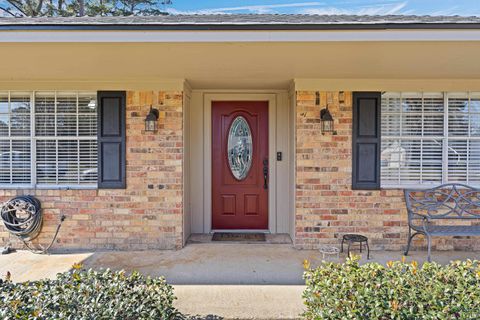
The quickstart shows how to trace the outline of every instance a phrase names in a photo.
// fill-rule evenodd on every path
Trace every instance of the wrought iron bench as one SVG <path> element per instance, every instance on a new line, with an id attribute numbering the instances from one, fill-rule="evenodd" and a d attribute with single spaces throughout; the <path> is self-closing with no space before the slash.
<path id="1" fill-rule="evenodd" d="M 463 184 L 446 184 L 430 189 L 410 189 L 404 190 L 405 197 L 408 214 L 408 223 L 409 229 L 408 242 L 405 255 L 408 255 L 412 239 L 419 234 L 423 234 L 427 238 L 428 256 L 428 261 L 431 261 L 431 237 L 436 236 L 480 236 L 480 225 L 459 225 L 451 222 L 455 220 L 467 220 L 478 219 L 480 223 L 480 190 Z"/>

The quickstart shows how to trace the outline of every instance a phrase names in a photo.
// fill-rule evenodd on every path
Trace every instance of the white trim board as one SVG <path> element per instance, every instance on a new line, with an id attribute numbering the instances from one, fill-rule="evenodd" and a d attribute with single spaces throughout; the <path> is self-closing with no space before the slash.
<path id="1" fill-rule="evenodd" d="M 122 43 L 161 42 L 169 43 L 190 42 L 194 43 L 217 42 L 340 42 L 383 41 L 387 42 L 410 41 L 480 41 L 480 30 L 450 30 L 380 30 L 338 31 L 0 31 L 0 42 L 21 43 L 73 43 L 77 42 Z"/>
<path id="2" fill-rule="evenodd" d="M 189 186 L 191 177 L 190 172 L 190 155 L 191 149 L 189 144 L 190 142 L 190 126 L 189 124 L 191 120 L 190 113 L 190 104 L 192 96 L 191 88 L 185 80 L 183 91 L 183 106 L 182 110 L 183 118 L 183 157 L 182 161 L 183 175 L 183 216 L 182 214 L 183 222 L 183 245 L 185 246 L 187 241 L 191 234 L 191 214 L 192 216 L 191 207 L 191 201 L 190 199 L 191 195 Z"/>
<path id="3" fill-rule="evenodd" d="M 185 87 L 185 79 L 152 79 L 130 78 L 116 78 L 114 79 L 94 80 L 54 79 L 20 80 L 0 80 L 0 88 L 4 91 L 14 91 L 18 90 L 27 91 L 84 91 L 119 90 L 134 90 L 141 91 L 152 90 L 175 91 L 182 91 Z"/>
<path id="4" fill-rule="evenodd" d="M 296 78 L 294 81 L 295 91 L 317 91 L 321 88 L 322 91 L 342 91 L 346 90 L 351 91 L 406 91 L 410 92 L 431 91 L 449 91 L 453 92 L 474 91 L 480 91 L 480 78 L 473 79 L 443 78 L 431 79 L 427 78 L 419 79 L 406 79 L 396 78 L 398 79 L 386 78 L 381 79 L 373 78 L 360 78 L 356 79 L 350 78 Z"/>

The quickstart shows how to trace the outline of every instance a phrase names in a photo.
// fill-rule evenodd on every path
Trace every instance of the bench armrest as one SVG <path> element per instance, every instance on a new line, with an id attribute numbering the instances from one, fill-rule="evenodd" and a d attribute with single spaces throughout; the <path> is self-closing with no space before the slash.
<path id="1" fill-rule="evenodd" d="M 408 219 L 409 223 L 413 220 L 425 220 L 429 222 L 430 222 L 430 217 L 427 215 L 422 214 L 413 212 L 411 210 L 407 210 L 408 212 Z"/>

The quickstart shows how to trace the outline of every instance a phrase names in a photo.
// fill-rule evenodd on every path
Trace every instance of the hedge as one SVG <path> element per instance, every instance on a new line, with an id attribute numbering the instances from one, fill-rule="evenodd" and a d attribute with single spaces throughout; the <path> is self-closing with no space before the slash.
<path id="1" fill-rule="evenodd" d="M 303 295 L 306 310 L 303 316 L 307 319 L 468 319 L 480 319 L 480 262 L 471 260 L 463 261 L 455 261 L 445 266 L 434 263 L 426 263 L 420 266 L 415 261 L 410 263 L 400 262 L 388 262 L 386 266 L 376 263 L 368 263 L 360 266 L 357 258 L 353 258 L 342 264 L 325 262 L 316 269 L 310 269 L 309 265 L 304 275 L 307 287 Z"/>
<path id="2" fill-rule="evenodd" d="M 172 287 L 166 283 L 165 278 L 155 278 L 145 277 L 134 271 L 128 276 L 125 272 L 105 270 L 100 271 L 82 270 L 78 266 L 74 271 L 58 274 L 56 280 L 43 280 L 16 284 L 10 281 L 0 280 L 0 319 L 132 319 L 176 319 L 181 318 L 180 314 L 173 306 L 174 296 Z"/>

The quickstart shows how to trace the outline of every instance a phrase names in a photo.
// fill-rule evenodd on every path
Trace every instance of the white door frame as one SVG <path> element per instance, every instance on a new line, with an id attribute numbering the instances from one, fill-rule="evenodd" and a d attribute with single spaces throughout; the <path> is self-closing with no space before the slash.
<path id="1" fill-rule="evenodd" d="M 213 101 L 268 101 L 269 149 L 269 165 L 268 226 L 269 233 L 276 233 L 276 210 L 276 168 L 277 164 L 276 160 L 276 122 L 277 94 L 273 93 L 205 93 L 203 98 L 204 116 L 204 194 L 204 227 L 207 232 L 212 232 L 212 145 L 212 114 L 211 110 Z"/>

